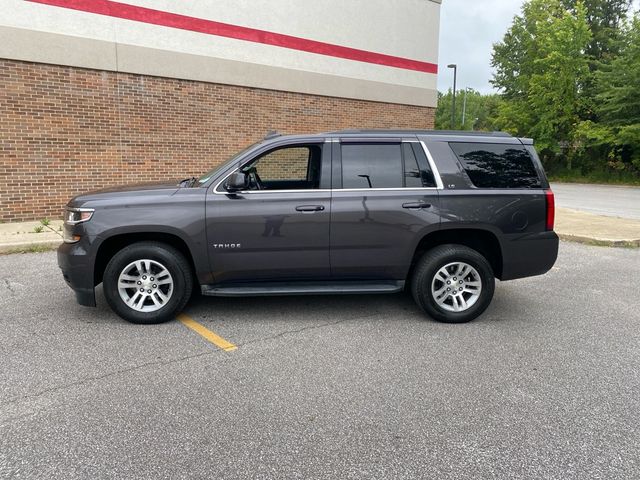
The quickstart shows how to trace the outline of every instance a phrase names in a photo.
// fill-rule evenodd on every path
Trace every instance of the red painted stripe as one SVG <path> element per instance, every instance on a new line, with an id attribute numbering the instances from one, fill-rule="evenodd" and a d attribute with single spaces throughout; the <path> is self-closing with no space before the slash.
<path id="1" fill-rule="evenodd" d="M 328 56 L 393 67 L 403 69 L 435 74 L 439 67 L 435 64 L 347 47 L 298 37 L 188 16 L 107 0 L 26 0 L 31 2 L 60 7 L 135 21 L 196 32 L 258 43 L 318 54 Z"/>

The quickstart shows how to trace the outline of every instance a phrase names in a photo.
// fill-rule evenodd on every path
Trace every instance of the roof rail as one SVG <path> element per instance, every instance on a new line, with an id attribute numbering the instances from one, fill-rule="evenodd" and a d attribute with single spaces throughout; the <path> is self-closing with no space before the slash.
<path id="1" fill-rule="evenodd" d="M 466 131 L 446 130 L 396 129 L 348 129 L 328 132 L 325 134 L 340 135 L 381 135 L 388 134 L 427 135 L 447 135 L 470 136 L 501 137 L 513 137 L 509 133 L 503 132 Z"/>

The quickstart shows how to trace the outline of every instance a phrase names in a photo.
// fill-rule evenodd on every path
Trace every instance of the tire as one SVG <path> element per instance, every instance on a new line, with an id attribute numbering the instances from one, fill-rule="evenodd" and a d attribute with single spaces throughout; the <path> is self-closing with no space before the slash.
<path id="1" fill-rule="evenodd" d="M 182 253 L 170 246 L 159 242 L 139 242 L 127 246 L 114 255 L 107 265 L 103 277 L 103 290 L 108 304 L 114 312 L 127 321 L 138 324 L 154 324 L 169 321 L 182 311 L 191 296 L 193 288 L 193 278 L 190 265 Z M 126 285 L 126 288 L 119 288 L 119 281 Z"/>
<path id="2" fill-rule="evenodd" d="M 424 312 L 437 321 L 447 323 L 465 323 L 473 320 L 483 313 L 491 302 L 495 288 L 495 280 L 492 267 L 484 256 L 469 247 L 453 244 L 437 246 L 424 254 L 417 263 L 411 281 L 411 289 L 414 299 Z M 452 290 L 458 289 L 458 293 L 454 296 Z"/>

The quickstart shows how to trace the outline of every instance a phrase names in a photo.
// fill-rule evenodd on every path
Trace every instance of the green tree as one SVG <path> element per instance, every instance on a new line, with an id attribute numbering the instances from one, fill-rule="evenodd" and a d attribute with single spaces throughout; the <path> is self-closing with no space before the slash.
<path id="1" fill-rule="evenodd" d="M 436 112 L 435 123 L 436 128 L 446 130 L 453 129 L 490 131 L 495 129 L 494 122 L 500 100 L 499 96 L 494 94 L 488 95 L 483 95 L 478 91 L 471 89 L 467 89 L 466 96 L 466 109 L 464 108 L 465 102 L 465 90 L 457 92 L 456 105 L 456 124 L 454 128 L 451 124 L 452 93 L 450 89 L 447 93 L 438 92 L 438 108 Z M 464 125 L 462 121 L 463 115 L 464 110 Z"/>
<path id="2" fill-rule="evenodd" d="M 439 130 L 449 130 L 453 129 L 451 122 L 452 96 L 452 91 L 451 89 L 446 93 L 438 92 L 438 100 L 437 109 L 435 115 L 435 128 Z M 457 117 L 457 112 L 458 108 L 456 108 L 456 119 Z"/>
<path id="3" fill-rule="evenodd" d="M 492 83 L 503 92 L 503 97 L 496 121 L 497 126 L 520 136 L 533 136 L 544 157 L 564 153 L 570 169 L 575 147 L 576 131 L 583 108 L 581 93 L 589 73 L 588 58 L 585 52 L 591 38 L 586 9 L 579 0 L 574 9 L 569 10 L 563 6 L 560 0 L 531 0 L 523 6 L 522 15 L 516 17 L 513 24 L 501 42 L 495 45 L 492 60 L 495 73 Z"/>
<path id="4" fill-rule="evenodd" d="M 616 56 L 619 52 L 619 46 L 617 40 L 621 31 L 621 27 L 626 19 L 631 7 L 632 0 L 582 0 L 582 2 L 575 0 L 562 0 L 563 7 L 576 11 L 578 3 L 582 3 L 586 10 L 587 16 L 587 22 L 592 33 L 592 37 L 585 51 L 588 56 L 597 62 L 606 60 Z"/>
<path id="5" fill-rule="evenodd" d="M 597 91 L 595 74 L 603 65 L 608 63 L 620 53 L 620 41 L 621 27 L 625 21 L 631 6 L 631 0 L 582 0 L 587 13 L 587 20 L 592 36 L 585 50 L 589 63 L 590 75 L 584 79 L 582 94 L 583 99 L 581 117 L 597 121 Z M 575 11 L 578 2 L 574 0 L 562 0 L 564 7 Z"/>
<path id="6" fill-rule="evenodd" d="M 501 96 L 494 94 L 489 95 L 482 95 L 479 99 L 478 107 L 475 111 L 472 119 L 474 122 L 474 129 L 484 131 L 494 131 L 498 129 L 496 125 L 496 118 L 498 115 L 499 109 L 501 102 Z"/>
<path id="7" fill-rule="evenodd" d="M 638 14 L 621 30 L 620 55 L 603 67 L 595 75 L 597 96 L 596 94 L 598 123 L 588 120 L 581 123 L 579 133 L 584 155 L 595 154 L 606 159 L 609 168 L 634 174 L 640 174 L 640 14 Z"/>

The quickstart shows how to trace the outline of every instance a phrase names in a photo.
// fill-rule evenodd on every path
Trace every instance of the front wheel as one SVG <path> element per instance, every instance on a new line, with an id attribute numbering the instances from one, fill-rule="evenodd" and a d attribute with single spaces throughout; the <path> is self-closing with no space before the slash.
<path id="1" fill-rule="evenodd" d="M 439 246 L 425 253 L 416 266 L 413 276 L 411 285 L 413 297 L 420 307 L 430 316 L 436 320 L 447 323 L 463 323 L 471 321 L 483 313 L 489 305 L 493 297 L 495 286 L 494 274 L 490 265 L 486 258 L 476 251 L 466 246 L 452 244 Z"/>
<path id="2" fill-rule="evenodd" d="M 106 267 L 103 278 L 103 289 L 107 302 L 114 312 L 127 321 L 140 324 L 152 324 L 168 321 L 180 313 L 190 298 L 193 286 L 192 272 L 189 263 L 179 251 L 168 245 L 155 242 L 141 242 L 127 246 L 114 255 Z"/>

